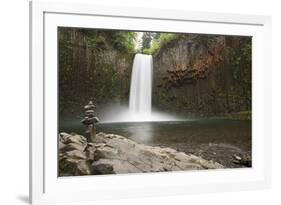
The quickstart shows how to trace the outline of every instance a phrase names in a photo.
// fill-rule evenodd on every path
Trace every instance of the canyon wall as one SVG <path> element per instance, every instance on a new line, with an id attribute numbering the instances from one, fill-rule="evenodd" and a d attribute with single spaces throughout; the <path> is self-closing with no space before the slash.
<path id="1" fill-rule="evenodd" d="M 118 36 L 118 32 L 112 31 L 93 30 L 76 28 L 58 28 L 59 36 L 59 80 L 58 84 L 59 88 L 59 109 L 60 117 L 74 118 L 83 113 L 83 106 L 88 103 L 90 99 L 94 101 L 98 113 L 105 107 L 110 104 L 127 104 L 129 96 L 130 76 L 134 53 L 131 53 L 120 45 L 118 41 L 114 41 Z"/>
<path id="2" fill-rule="evenodd" d="M 190 34 L 173 40 L 165 44 L 153 55 L 154 69 L 153 106 L 162 111 L 181 114 L 186 116 L 210 116 L 251 110 L 251 37 L 198 35 Z"/>
<path id="3" fill-rule="evenodd" d="M 152 98 L 153 108 L 167 112 L 181 114 L 185 117 L 194 116 L 215 116 L 228 113 L 235 113 L 243 111 L 251 111 L 251 37 L 185 34 L 176 34 L 173 39 L 162 43 L 158 50 L 153 55 L 154 70 L 153 75 L 153 89 Z M 68 28 L 58 27 L 58 42 L 59 58 L 58 62 L 59 114 L 60 118 L 80 118 L 83 113 L 83 107 L 91 99 L 95 103 L 98 117 L 106 109 L 112 105 L 128 105 L 132 66 L 135 53 L 134 42 L 134 32 L 107 30 L 97 30 L 77 28 Z"/>

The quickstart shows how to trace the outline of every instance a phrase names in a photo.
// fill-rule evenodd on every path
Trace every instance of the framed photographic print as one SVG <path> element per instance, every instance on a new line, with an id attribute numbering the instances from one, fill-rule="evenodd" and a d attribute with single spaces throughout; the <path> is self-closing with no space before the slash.
<path id="1" fill-rule="evenodd" d="M 30 199 L 32 204 L 137 197 L 243 190 L 270 187 L 271 171 L 271 131 L 270 127 L 271 111 L 270 71 L 271 67 L 271 17 L 152 9 L 127 8 L 80 4 L 38 1 L 30 3 L 30 93 L 30 124 Z"/>

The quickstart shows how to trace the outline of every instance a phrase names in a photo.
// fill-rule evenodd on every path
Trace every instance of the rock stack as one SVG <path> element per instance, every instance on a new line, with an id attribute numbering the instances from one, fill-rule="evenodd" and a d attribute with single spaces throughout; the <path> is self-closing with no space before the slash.
<path id="1" fill-rule="evenodd" d="M 96 135 L 96 129 L 95 124 L 99 122 L 99 120 L 95 115 L 95 110 L 94 112 L 95 106 L 91 100 L 85 107 L 84 105 L 85 112 L 85 116 L 81 123 L 87 126 L 86 134 L 87 133 L 89 133 L 89 138 L 86 140 L 89 142 L 93 142 Z"/>

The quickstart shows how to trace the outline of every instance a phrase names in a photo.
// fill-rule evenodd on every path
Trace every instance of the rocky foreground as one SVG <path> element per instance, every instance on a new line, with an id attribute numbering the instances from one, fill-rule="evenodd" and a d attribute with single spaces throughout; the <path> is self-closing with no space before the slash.
<path id="1" fill-rule="evenodd" d="M 179 152 L 174 149 L 157 147 L 140 144 L 121 136 L 112 134 L 98 133 L 96 136 L 94 143 L 88 143 L 85 137 L 74 133 L 70 134 L 64 133 L 59 133 L 59 176 L 93 175 L 104 174 L 138 173 L 151 172 L 174 171 L 193 170 L 214 169 L 225 168 L 222 165 L 211 160 L 209 161 L 191 154 L 187 154 L 183 152 Z"/>

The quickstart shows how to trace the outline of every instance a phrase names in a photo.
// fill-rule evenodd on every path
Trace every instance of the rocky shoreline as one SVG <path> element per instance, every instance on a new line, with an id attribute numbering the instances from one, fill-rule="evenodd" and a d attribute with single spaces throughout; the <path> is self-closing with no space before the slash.
<path id="1" fill-rule="evenodd" d="M 183 152 L 187 154 L 190 154 L 198 156 L 207 160 L 211 160 L 219 163 L 225 167 L 226 168 L 243 168 L 252 167 L 251 153 L 251 149 L 247 150 L 247 151 L 236 146 L 230 144 L 224 143 L 211 143 L 203 144 L 197 145 L 199 144 L 174 143 L 176 144 L 169 144 L 170 147 L 179 151 Z M 162 144 L 161 143 L 161 147 L 163 147 L 168 146 L 168 145 Z M 158 144 L 156 144 L 152 146 L 158 146 Z"/>
<path id="2" fill-rule="evenodd" d="M 210 169 L 221 169 L 226 167 L 212 160 L 207 160 L 192 154 L 184 153 L 168 147 L 151 146 L 138 143 L 119 135 L 102 133 L 97 134 L 93 143 L 88 143 L 84 136 L 73 133 L 59 133 L 59 176 L 70 176 L 93 175 L 113 174 L 132 173 L 160 172 L 171 171 L 199 170 Z"/>

